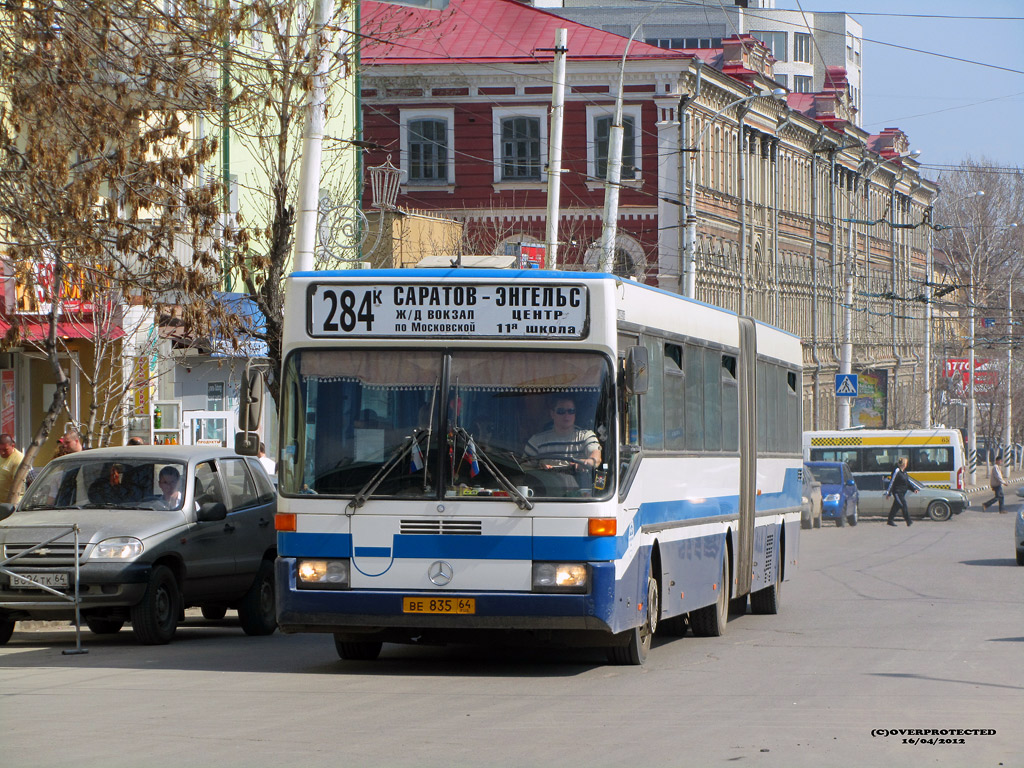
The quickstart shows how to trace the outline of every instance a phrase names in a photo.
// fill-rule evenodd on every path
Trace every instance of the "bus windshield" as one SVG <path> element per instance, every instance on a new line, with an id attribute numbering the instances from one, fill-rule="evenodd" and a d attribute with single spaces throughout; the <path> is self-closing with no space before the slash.
<path id="1" fill-rule="evenodd" d="M 596 352 L 543 351 L 330 349 L 296 351 L 285 361 L 282 392 L 282 460 L 278 468 L 279 488 L 286 495 L 316 494 L 365 498 L 520 497 L 595 498 L 611 493 L 613 483 L 606 469 L 614 453 L 613 380 L 610 359 Z"/>

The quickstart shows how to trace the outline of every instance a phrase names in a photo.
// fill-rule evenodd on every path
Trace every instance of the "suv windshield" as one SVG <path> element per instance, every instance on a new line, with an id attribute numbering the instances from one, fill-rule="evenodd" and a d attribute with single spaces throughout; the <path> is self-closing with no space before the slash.
<path id="1" fill-rule="evenodd" d="M 90 458 L 89 452 L 82 452 L 83 457 L 49 464 L 29 488 L 21 504 L 21 509 L 107 508 L 180 509 L 185 488 L 185 464 L 176 462 L 169 463 L 150 460 L 118 460 Z"/>
<path id="2" fill-rule="evenodd" d="M 278 471 L 280 488 L 284 494 L 323 494 L 356 497 L 439 498 L 443 497 L 514 498 L 545 497 L 576 498 L 603 496 L 612 490 L 604 465 L 610 462 L 613 436 L 611 364 L 607 358 L 594 352 L 451 350 L 308 350 L 292 354 L 285 364 L 282 413 L 284 446 Z"/>

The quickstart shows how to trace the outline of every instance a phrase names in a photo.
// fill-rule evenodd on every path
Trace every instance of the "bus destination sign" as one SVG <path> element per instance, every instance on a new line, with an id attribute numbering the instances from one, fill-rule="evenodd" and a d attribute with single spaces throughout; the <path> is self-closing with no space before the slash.
<path id="1" fill-rule="evenodd" d="M 586 334 L 588 315 L 588 290 L 586 286 L 545 282 L 518 284 L 336 284 L 318 283 L 310 286 L 307 301 L 309 334 L 314 337 L 439 337 L 540 338 L 581 338 Z"/>

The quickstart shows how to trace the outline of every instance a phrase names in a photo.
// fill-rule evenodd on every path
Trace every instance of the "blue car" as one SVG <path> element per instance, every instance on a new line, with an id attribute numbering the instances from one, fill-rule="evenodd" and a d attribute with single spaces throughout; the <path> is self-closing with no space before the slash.
<path id="1" fill-rule="evenodd" d="M 837 526 L 842 527 L 848 522 L 852 527 L 858 523 L 858 507 L 859 499 L 857 487 L 848 465 L 844 462 L 822 462 L 806 462 L 805 467 L 809 469 L 821 484 L 822 506 L 822 518 L 835 520 Z"/>

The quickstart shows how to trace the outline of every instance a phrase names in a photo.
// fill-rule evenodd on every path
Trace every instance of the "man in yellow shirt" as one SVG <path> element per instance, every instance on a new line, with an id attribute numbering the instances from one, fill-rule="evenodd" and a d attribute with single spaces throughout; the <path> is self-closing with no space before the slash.
<path id="1" fill-rule="evenodd" d="M 9 502 L 17 504 L 24 489 L 24 483 L 12 496 L 11 492 L 14 476 L 23 460 L 23 454 L 16 449 L 14 440 L 8 433 L 1 433 L 0 438 L 0 503 Z"/>

